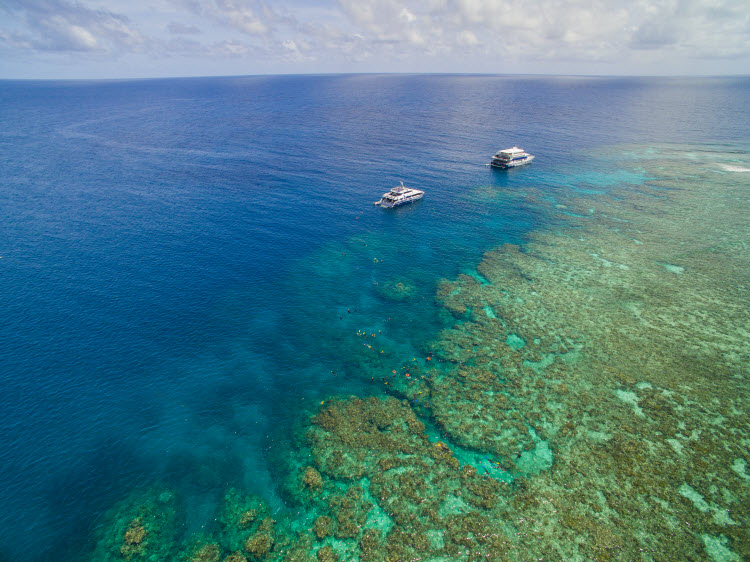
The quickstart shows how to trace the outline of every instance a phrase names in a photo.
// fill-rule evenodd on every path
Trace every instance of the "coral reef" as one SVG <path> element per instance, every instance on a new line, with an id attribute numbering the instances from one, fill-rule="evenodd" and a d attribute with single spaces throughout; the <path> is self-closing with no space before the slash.
<path id="1" fill-rule="evenodd" d="M 95 532 L 96 538 L 92 559 L 103 561 L 113 560 L 141 561 L 159 559 L 169 559 L 176 555 L 178 528 L 177 514 L 180 510 L 174 493 L 161 487 L 135 491 L 112 508 L 105 516 Z"/>
<path id="2" fill-rule="evenodd" d="M 316 518 L 314 524 L 313 530 L 318 539 L 322 539 L 332 534 L 332 519 L 327 516 L 323 515 Z"/>
<path id="3" fill-rule="evenodd" d="M 120 552 L 126 560 L 131 560 L 135 557 L 141 555 L 145 550 L 147 545 L 146 538 L 147 534 L 140 517 L 130 522 L 124 536 Z"/>
<path id="4" fill-rule="evenodd" d="M 749 269 L 744 241 L 749 187 L 740 174 L 719 174 L 716 162 L 736 155 L 714 150 L 701 166 L 685 159 L 681 147 L 657 147 L 660 155 L 646 171 L 649 182 L 593 196 L 574 195 L 549 207 L 553 229 L 535 232 L 525 246 L 505 245 L 487 253 L 475 272 L 439 283 L 435 296 L 455 320 L 429 347 L 431 363 L 405 364 L 384 378 L 389 391 L 407 401 L 352 398 L 328 403 L 313 418 L 307 441 L 329 505 L 314 504 L 332 520 L 337 547 L 362 560 L 486 558 L 494 559 L 705 559 L 710 545 L 720 544 L 732 557 L 750 554 L 745 442 L 749 439 L 747 382 L 750 353 L 747 300 Z M 439 443 L 429 437 L 415 410 L 431 418 L 442 437 Z M 455 456 L 463 449 L 485 454 L 468 463 Z M 536 203 L 546 197 L 529 191 Z"/>
<path id="5" fill-rule="evenodd" d="M 195 549 L 193 553 L 187 558 L 191 562 L 219 562 L 221 559 L 221 550 L 218 544 L 214 543 L 206 543 Z"/>
<path id="6" fill-rule="evenodd" d="M 620 167 L 637 166 L 649 181 L 590 195 L 573 191 L 551 195 L 529 188 L 528 200 L 545 208 L 552 228 L 534 232 L 523 246 L 506 244 L 486 253 L 476 270 L 439 283 L 434 297 L 451 320 L 418 359 L 396 360 L 378 344 L 380 334 L 357 331 L 351 370 L 380 376 L 388 397 L 331 397 L 315 410 L 288 463 L 282 487 L 285 499 L 297 511 L 278 518 L 259 497 L 228 489 L 213 529 L 178 549 L 175 496 L 157 489 L 119 503 L 102 527 L 94 560 L 176 559 L 242 561 L 565 560 L 705 560 L 720 553 L 726 560 L 750 556 L 749 384 L 750 370 L 750 262 L 747 258 L 747 218 L 750 214 L 750 179 L 721 167 L 726 162 L 750 167 L 750 154 L 721 147 L 702 147 L 699 161 L 692 146 L 622 147 L 605 156 Z M 396 301 L 412 298 L 413 286 L 397 280 L 375 289 L 382 298 Z"/>
<path id="7" fill-rule="evenodd" d="M 322 484 L 322 479 L 319 472 L 315 468 L 311 467 L 307 467 L 304 474 L 303 481 L 305 485 L 313 489 L 321 488 Z"/>
<path id="8" fill-rule="evenodd" d="M 271 534 L 266 532 L 258 532 L 246 540 L 245 545 L 245 550 L 255 558 L 262 558 L 270 551 L 273 544 L 273 538 Z"/>
<path id="9" fill-rule="evenodd" d="M 218 541 L 224 553 L 233 553 L 247 557 L 253 560 L 265 559 L 271 552 L 275 543 L 275 522 L 271 516 L 268 506 L 260 497 L 250 494 L 245 494 L 236 489 L 229 489 L 225 494 L 222 509 L 217 520 L 217 531 Z"/>
<path id="10" fill-rule="evenodd" d="M 392 279 L 388 281 L 379 283 L 376 290 L 378 295 L 387 301 L 396 302 L 406 301 L 415 298 L 418 294 L 416 287 L 412 282 L 404 279 Z"/>
<path id="11" fill-rule="evenodd" d="M 658 147 L 659 159 L 645 162 L 649 182 L 604 195 L 572 197 L 554 206 L 558 228 L 536 232 L 523 248 L 508 244 L 486 254 L 474 277 L 465 275 L 439 285 L 437 297 L 458 321 L 434 343 L 433 353 L 454 367 L 430 379 L 433 415 L 453 441 L 500 456 L 505 469 L 531 473 L 510 503 L 516 530 L 508 555 L 512 560 L 522 544 L 533 557 L 569 558 L 578 555 L 597 560 L 654 557 L 677 560 L 706 558 L 706 544 L 721 540 L 737 555 L 748 555 L 748 490 L 735 469 L 746 460 L 749 347 L 747 293 L 750 270 L 745 242 L 749 183 L 739 174 L 722 174 L 716 163 L 739 155 L 706 148 L 700 165 L 686 156 L 684 147 Z M 555 453 L 551 470 L 534 472 L 533 454 L 545 442 Z M 544 541 L 527 541 L 542 531 Z"/>
<path id="12" fill-rule="evenodd" d="M 406 401 L 391 398 L 351 398 L 329 402 L 312 420 L 313 424 L 307 433 L 311 451 L 326 485 L 346 491 L 329 497 L 327 508 L 332 516 L 316 520 L 315 533 L 322 538 L 328 530 L 322 523 L 333 522 L 333 534 L 351 555 L 366 560 L 405 560 L 452 556 L 456 554 L 459 542 L 477 556 L 497 554 L 495 545 L 483 539 L 484 535 L 505 536 L 502 527 L 490 522 L 500 520 L 481 516 L 483 512 L 504 503 L 501 496 L 508 486 L 467 467 L 463 469 L 448 445 L 431 441 L 425 432 L 426 428 Z M 445 518 L 461 514 L 464 534 L 443 540 Z"/>
<path id="13" fill-rule="evenodd" d="M 247 558 L 240 553 L 236 552 L 231 554 L 224 559 L 224 562 L 247 562 Z"/>
<path id="14" fill-rule="evenodd" d="M 339 558 L 330 546 L 324 546 L 318 550 L 316 554 L 317 558 L 320 562 L 338 562 Z"/>

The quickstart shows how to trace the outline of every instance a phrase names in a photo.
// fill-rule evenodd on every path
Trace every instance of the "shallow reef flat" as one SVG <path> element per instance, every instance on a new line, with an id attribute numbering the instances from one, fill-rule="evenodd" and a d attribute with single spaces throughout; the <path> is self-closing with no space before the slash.
<path id="1" fill-rule="evenodd" d="M 649 180 L 596 194 L 527 192 L 528 200 L 545 208 L 553 228 L 535 232 L 523 247 L 508 245 L 489 251 L 473 272 L 439 282 L 435 299 L 454 319 L 431 343 L 420 360 L 405 361 L 400 371 L 374 362 L 366 373 L 388 378 L 386 397 L 342 397 L 324 401 L 309 419 L 284 467 L 281 491 L 294 510 L 277 518 L 259 498 L 228 490 L 215 527 L 199 537 L 182 537 L 175 530 L 175 497 L 162 490 L 124 501 L 102 526 L 95 559 L 155 560 L 166 551 L 175 559 L 215 561 L 266 560 L 333 561 L 574 560 L 740 560 L 750 556 L 750 407 L 748 383 L 750 376 L 750 255 L 747 241 L 750 192 L 750 152 L 725 146 L 618 146 L 598 155 L 620 169 L 634 169 Z M 397 301 L 407 291 L 397 286 Z"/>
<path id="2" fill-rule="evenodd" d="M 431 380 L 433 414 L 456 442 L 504 456 L 506 463 L 533 446 L 536 435 L 548 441 L 555 457 L 551 469 L 524 479 L 511 499 L 510 519 L 515 522 L 515 558 L 582 559 L 737 560 L 750 554 L 748 527 L 748 378 L 750 366 L 750 256 L 747 242 L 750 188 L 750 155 L 725 148 L 672 146 L 626 147 L 631 159 L 619 165 L 643 168 L 650 181 L 601 195 L 558 199 L 553 208 L 560 225 L 553 230 L 536 232 L 525 247 L 506 246 L 488 253 L 477 268 L 478 275 L 442 282 L 438 296 L 460 321 L 442 334 L 434 349 L 447 360 L 464 363 Z M 620 156 L 621 147 L 604 158 Z M 530 197 L 541 199 L 545 194 L 530 192 Z"/>

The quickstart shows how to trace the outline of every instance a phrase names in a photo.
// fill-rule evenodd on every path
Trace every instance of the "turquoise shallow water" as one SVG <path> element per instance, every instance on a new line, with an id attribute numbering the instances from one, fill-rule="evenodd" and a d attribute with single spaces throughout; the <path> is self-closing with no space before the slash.
<path id="1" fill-rule="evenodd" d="M 189 532 L 210 524 L 224 489 L 231 484 L 262 495 L 276 511 L 287 509 L 279 489 L 281 458 L 295 450 L 295 432 L 310 408 L 333 395 L 379 395 L 389 391 L 378 375 L 415 360 L 424 364 L 427 348 L 450 319 L 434 299 L 437 281 L 474 271 L 484 251 L 504 243 L 523 243 L 530 232 L 556 227 L 544 209 L 559 191 L 603 192 L 646 179 L 635 170 L 623 171 L 610 160 L 591 159 L 597 147 L 625 142 L 747 140 L 750 83 L 745 78 L 688 80 L 439 76 L 330 76 L 97 82 L 0 82 L 0 160 L 3 164 L 0 281 L 5 303 L 0 338 L 2 385 L 0 553 L 11 560 L 69 559 L 88 549 L 92 529 L 113 503 L 137 487 L 164 482 L 184 494 Z M 424 201 L 388 212 L 371 204 L 398 180 L 427 191 Z M 500 173 L 485 166 L 492 152 L 517 143 L 537 156 L 532 166 Z M 414 292 L 405 300 L 389 289 L 400 282 Z M 526 197 L 531 189 L 546 189 L 547 201 Z"/>

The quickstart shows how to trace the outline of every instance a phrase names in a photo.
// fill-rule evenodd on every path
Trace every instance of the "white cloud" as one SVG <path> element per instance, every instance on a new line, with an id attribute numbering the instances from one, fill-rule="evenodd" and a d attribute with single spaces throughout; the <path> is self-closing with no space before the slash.
<path id="1" fill-rule="evenodd" d="M 229 26 L 249 34 L 266 34 L 269 30 L 269 26 L 256 12 L 248 3 L 241 0 L 216 0 L 213 6 L 209 6 L 209 12 L 225 22 Z M 263 10 L 259 11 L 263 16 Z"/>
<path id="2" fill-rule="evenodd" d="M 86 29 L 77 25 L 67 25 L 63 24 L 63 27 L 72 40 L 71 42 L 80 46 L 85 49 L 98 49 L 99 43 L 95 37 Z"/>
<path id="3" fill-rule="evenodd" d="M 217 60 L 222 57 L 243 58 L 242 71 L 268 67 L 283 71 L 359 70 L 364 71 L 429 71 L 530 72 L 567 66 L 582 73 L 607 72 L 692 68 L 695 61 L 721 60 L 739 72 L 743 62 L 750 65 L 750 10 L 738 0 L 524 0 L 354 0 L 278 0 L 271 4 L 264 0 L 79 0 L 3 0 L 0 8 L 8 17 L 0 21 L 0 46 L 4 57 L 15 52 L 39 52 L 120 54 L 148 52 L 153 58 L 183 56 Z M 117 6 L 118 13 L 100 6 Z"/>
<path id="4" fill-rule="evenodd" d="M 405 7 L 399 12 L 399 19 L 405 23 L 409 23 L 413 22 L 417 19 L 415 15 Z"/>
<path id="5" fill-rule="evenodd" d="M 464 31 L 459 32 L 457 38 L 457 44 L 463 46 L 473 46 L 479 44 L 479 42 L 475 34 L 471 31 L 467 30 L 462 30 Z"/>
<path id="6" fill-rule="evenodd" d="M 24 45 L 26 50 L 53 51 L 105 51 L 116 52 L 143 48 L 148 41 L 132 25 L 128 18 L 122 15 L 102 10 L 95 10 L 79 4 L 75 4 L 62 0 L 9 0 L 4 6 L 6 12 L 18 19 L 20 31 L 6 34 L 14 37 L 17 44 Z"/>
<path id="7" fill-rule="evenodd" d="M 246 55 L 252 50 L 248 45 L 238 41 L 223 41 L 211 45 L 211 50 L 213 54 L 220 55 L 224 55 L 234 57 L 238 57 Z"/>

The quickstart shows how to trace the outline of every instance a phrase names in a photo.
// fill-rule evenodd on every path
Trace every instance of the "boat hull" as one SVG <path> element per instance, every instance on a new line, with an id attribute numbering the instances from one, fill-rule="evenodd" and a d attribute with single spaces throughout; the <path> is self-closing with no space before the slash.
<path id="1" fill-rule="evenodd" d="M 394 202 L 386 201 L 381 200 L 375 204 L 382 207 L 389 208 L 400 206 L 414 202 L 423 198 L 423 194 L 399 201 Z"/>
<path id="2" fill-rule="evenodd" d="M 534 158 L 535 157 L 531 156 L 526 158 L 516 160 L 508 161 L 492 160 L 490 164 L 493 167 L 504 169 L 525 165 L 531 163 Z"/>

